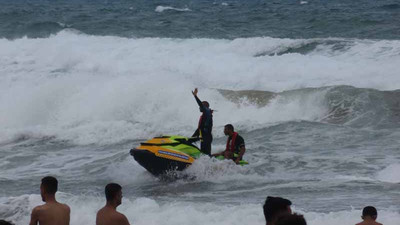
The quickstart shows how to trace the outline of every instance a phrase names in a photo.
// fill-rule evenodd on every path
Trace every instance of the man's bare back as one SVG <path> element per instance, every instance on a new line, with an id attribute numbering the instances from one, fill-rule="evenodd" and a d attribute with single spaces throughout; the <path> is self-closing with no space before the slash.
<path id="1" fill-rule="evenodd" d="M 375 221 L 369 220 L 371 221 L 365 221 L 355 224 L 358 225 L 382 225 L 382 224 Z"/>
<path id="2" fill-rule="evenodd" d="M 96 225 L 129 225 L 129 222 L 125 215 L 122 214 L 116 211 L 116 209 L 107 205 L 98 211 L 96 218 Z"/>
<path id="3" fill-rule="evenodd" d="M 59 203 L 57 202 L 50 202 L 43 205 L 35 207 L 32 212 L 30 225 L 37 225 L 38 223 L 41 225 L 69 225 L 70 219 L 70 209 L 68 205 Z"/>

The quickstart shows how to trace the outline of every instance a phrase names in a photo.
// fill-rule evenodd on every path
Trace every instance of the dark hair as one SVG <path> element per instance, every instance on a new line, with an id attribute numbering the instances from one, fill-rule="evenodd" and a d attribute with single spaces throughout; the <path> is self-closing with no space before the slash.
<path id="1" fill-rule="evenodd" d="M 226 124 L 225 127 L 226 128 L 230 130 L 234 131 L 234 128 L 232 124 Z"/>
<path id="2" fill-rule="evenodd" d="M 106 185 L 105 190 L 105 194 L 107 201 L 112 201 L 115 197 L 121 190 L 123 188 L 118 184 L 114 183 L 110 183 Z"/>
<path id="3" fill-rule="evenodd" d="M 377 216 L 377 211 L 375 207 L 371 206 L 367 206 L 363 209 L 362 214 L 362 216 L 369 216 L 374 217 L 372 216 Z"/>
<path id="4" fill-rule="evenodd" d="M 205 107 L 209 108 L 210 106 L 208 102 L 206 101 L 202 101 L 202 103 Z"/>
<path id="5" fill-rule="evenodd" d="M 12 223 L 4 220 L 0 220 L 0 225 L 14 225 Z"/>
<path id="6" fill-rule="evenodd" d="M 270 221 L 274 220 L 279 213 L 288 211 L 287 210 L 287 207 L 291 205 L 292 204 L 290 200 L 279 197 L 274 197 L 268 196 L 263 206 L 264 215 L 266 220 L 270 222 Z"/>
<path id="7" fill-rule="evenodd" d="M 56 178 L 51 176 L 47 176 L 43 178 L 42 178 L 41 182 L 44 189 L 45 193 L 50 194 L 55 194 L 57 192 L 58 188 L 58 182 Z"/>
<path id="8" fill-rule="evenodd" d="M 285 215 L 278 218 L 275 224 L 276 225 L 307 225 L 306 221 L 303 216 L 304 215 L 292 214 L 288 214 L 290 215 Z"/>

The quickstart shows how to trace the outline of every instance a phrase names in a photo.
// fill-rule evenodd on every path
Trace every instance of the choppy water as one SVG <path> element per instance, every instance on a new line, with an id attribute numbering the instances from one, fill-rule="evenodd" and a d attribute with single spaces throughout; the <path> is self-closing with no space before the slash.
<path id="1" fill-rule="evenodd" d="M 74 0 L 70 1 L 62 0 L 39 0 L 35 1 L 23 0 L 16 0 L 12 1 L 2 0 L 0 11 L 0 37 L 15 38 L 24 36 L 35 37 L 45 37 L 67 28 L 78 30 L 87 34 L 98 35 L 107 35 L 131 37 L 162 37 L 185 38 L 220 38 L 255 37 L 266 36 L 280 38 L 317 38 L 336 37 L 382 39 L 398 39 L 400 33 L 398 25 L 400 21 L 400 3 L 395 0 L 374 1 L 366 0 L 355 1 L 339 0 L 326 1 L 320 0 L 277 0 L 273 1 L 261 0 L 240 1 L 234 0 L 199 0 L 195 1 L 183 0 L 168 0 L 156 1 L 134 0 L 94 0 L 88 1 Z"/>
<path id="2" fill-rule="evenodd" d="M 363 1 L 358 3 L 341 1 L 295 1 L 263 2 L 215 1 L 115 2 L 93 1 L 89 2 L 2 1 L 0 9 L 0 96 L 0 218 L 27 225 L 32 207 L 41 203 L 39 192 L 39 180 L 46 175 L 55 175 L 60 181 L 59 199 L 72 207 L 71 224 L 94 224 L 96 211 L 104 204 L 103 189 L 106 183 L 113 181 L 123 184 L 124 199 L 120 209 L 133 224 L 265 224 L 261 207 L 267 195 L 287 197 L 294 203 L 294 211 L 304 214 L 309 224 L 353 224 L 359 221 L 362 207 L 372 204 L 378 208 L 378 220 L 386 225 L 397 225 L 400 220 L 400 78 L 399 73 L 400 51 L 398 5 L 393 1 Z M 172 181 L 153 177 L 135 162 L 128 150 L 147 138 L 162 134 L 191 135 L 196 126 L 199 112 L 190 91 L 198 86 L 201 99 L 208 100 L 214 110 L 214 152 L 224 149 L 225 141 L 222 130 L 225 123 L 232 123 L 246 140 L 248 166 L 238 167 L 227 161 L 216 161 L 201 157 L 186 171 L 176 174 L 183 179 Z M 308 29 L 307 17 L 317 17 L 313 23 L 319 24 Z M 376 22 L 363 24 L 364 19 Z"/>

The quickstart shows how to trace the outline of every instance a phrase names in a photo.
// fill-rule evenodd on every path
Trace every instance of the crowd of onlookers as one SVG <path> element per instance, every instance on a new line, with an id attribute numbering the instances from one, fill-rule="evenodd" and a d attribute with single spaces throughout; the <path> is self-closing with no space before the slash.
<path id="1" fill-rule="evenodd" d="M 68 205 L 57 202 L 55 197 L 58 187 L 58 182 L 56 178 L 50 176 L 46 176 L 41 181 L 40 189 L 42 200 L 46 203 L 35 207 L 32 211 L 31 216 L 30 225 L 37 225 L 38 223 L 41 225 L 69 225 L 70 219 L 70 209 Z M 279 197 L 274 197 L 268 196 L 263 206 L 263 210 L 266 222 L 267 225 L 307 225 L 303 215 L 292 213 L 290 200 Z M 106 205 L 97 212 L 96 221 L 96 225 L 129 225 L 129 222 L 125 215 L 120 213 L 116 210 L 122 201 L 122 188 L 119 184 L 111 183 L 106 185 L 105 189 Z M 383 225 L 376 222 L 377 216 L 377 210 L 372 206 L 368 206 L 363 209 L 361 217 L 363 221 L 355 225 Z M 0 220 L 0 225 L 12 225 L 11 222 Z"/>

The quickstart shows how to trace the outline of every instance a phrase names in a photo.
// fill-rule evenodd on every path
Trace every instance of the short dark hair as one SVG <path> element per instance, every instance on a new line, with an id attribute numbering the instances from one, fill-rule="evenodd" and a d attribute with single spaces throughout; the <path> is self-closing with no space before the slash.
<path id="1" fill-rule="evenodd" d="M 115 183 L 110 183 L 106 185 L 105 190 L 105 194 L 107 201 L 112 201 L 115 197 L 122 189 L 122 188 L 119 184 Z"/>
<path id="2" fill-rule="evenodd" d="M 377 216 L 377 211 L 375 207 L 371 206 L 367 206 L 363 209 L 362 214 L 362 216 L 369 216 L 374 217 L 372 216 Z"/>
<path id="3" fill-rule="evenodd" d="M 205 107 L 209 108 L 210 106 L 209 102 L 205 101 L 202 101 L 202 103 Z"/>
<path id="4" fill-rule="evenodd" d="M 291 205 L 292 204 L 290 200 L 279 197 L 276 197 L 268 196 L 263 206 L 264 215 L 266 220 L 267 221 L 271 222 L 270 221 L 274 220 L 279 213 L 287 211 L 287 207 Z"/>
<path id="5" fill-rule="evenodd" d="M 47 176 L 43 178 L 42 178 L 41 182 L 44 189 L 45 193 L 50 194 L 55 194 L 57 192 L 58 188 L 58 182 L 56 178 L 51 176 Z"/>
<path id="6" fill-rule="evenodd" d="M 0 220 L 0 225 L 15 225 L 11 223 L 11 222 L 3 220 Z"/>
<path id="7" fill-rule="evenodd" d="M 225 127 L 226 128 L 230 130 L 234 131 L 234 128 L 232 124 L 226 124 Z"/>
<path id="8" fill-rule="evenodd" d="M 306 221 L 303 216 L 303 215 L 294 214 L 290 214 L 288 215 L 284 215 L 278 218 L 275 224 L 276 225 L 307 225 Z"/>

